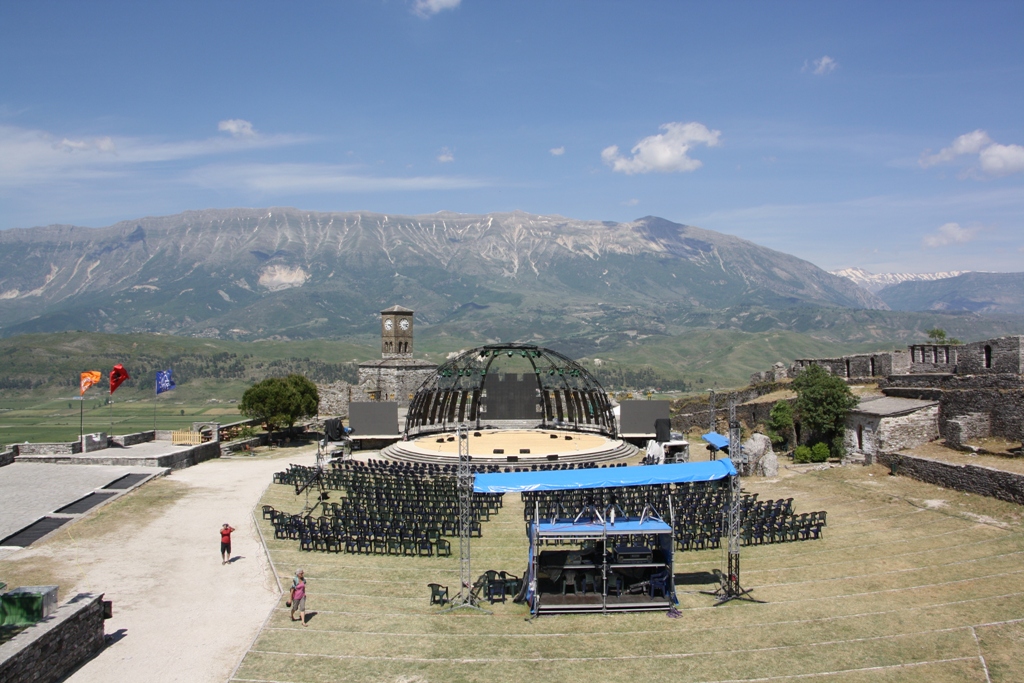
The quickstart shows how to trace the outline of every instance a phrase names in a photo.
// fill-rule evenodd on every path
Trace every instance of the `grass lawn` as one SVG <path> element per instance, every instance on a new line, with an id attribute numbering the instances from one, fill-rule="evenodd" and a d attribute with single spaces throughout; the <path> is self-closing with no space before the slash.
<path id="1" fill-rule="evenodd" d="M 125 434 L 154 429 L 154 418 L 157 429 L 188 429 L 194 421 L 215 421 L 226 423 L 242 419 L 235 404 L 212 402 L 207 398 L 186 396 L 179 398 L 172 392 L 153 399 L 117 401 L 110 405 L 103 404 L 106 394 L 97 392 L 86 395 L 84 403 L 75 398 L 12 398 L 0 399 L 0 445 L 26 442 L 64 442 L 79 439 L 80 419 L 84 419 L 84 433 L 105 432 L 109 434 Z"/>
<path id="2" fill-rule="evenodd" d="M 274 540 L 270 521 L 258 520 L 284 586 L 297 566 L 307 570 L 311 616 L 308 627 L 291 622 L 283 598 L 232 680 L 293 682 L 360 681 L 424 682 L 429 681 L 630 681 L 660 680 L 699 681 L 818 679 L 832 681 L 1004 681 L 1023 680 L 1019 660 L 1024 651 L 1024 582 L 1022 507 L 946 490 L 904 478 L 890 478 L 882 467 L 850 467 L 787 473 L 776 481 L 744 479 L 744 487 L 766 498 L 793 497 L 796 512 L 828 510 L 824 539 L 746 548 L 742 550 L 742 583 L 767 604 L 736 602 L 715 608 L 712 598 L 696 592 L 708 585 L 679 584 L 681 619 L 669 619 L 662 613 L 549 616 L 530 621 L 525 605 L 495 604 L 491 616 L 464 611 L 447 615 L 428 605 L 428 582 L 458 587 L 458 558 L 414 558 L 301 552 L 296 541 Z M 527 547 L 519 495 L 506 495 L 503 510 L 483 525 L 483 535 L 472 546 L 473 575 L 492 569 L 524 574 Z M 705 572 L 723 565 L 722 550 L 677 553 L 676 574 Z M 302 505 L 289 486 L 271 485 L 262 502 L 296 513 Z"/>

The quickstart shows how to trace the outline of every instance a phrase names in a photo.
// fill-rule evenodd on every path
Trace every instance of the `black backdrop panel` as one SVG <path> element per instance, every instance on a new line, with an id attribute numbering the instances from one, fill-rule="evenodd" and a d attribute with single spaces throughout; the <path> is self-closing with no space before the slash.
<path id="1" fill-rule="evenodd" d="M 658 401 L 637 400 L 633 401 L 620 401 L 620 416 L 619 433 L 624 434 L 640 434 L 654 436 L 656 432 L 655 427 L 655 421 L 659 419 L 669 419 L 669 401 Z"/>
<path id="2" fill-rule="evenodd" d="M 534 375 L 526 374 L 508 373 L 504 374 L 488 374 L 485 379 L 484 388 L 487 393 L 486 399 L 481 399 L 487 411 L 481 415 L 481 420 L 520 420 L 541 419 L 544 415 L 536 409 L 541 399 L 537 395 L 538 384 Z"/>
<path id="3" fill-rule="evenodd" d="M 399 434 L 398 414 L 398 402 L 351 402 L 349 406 L 349 418 L 354 438 L 365 436 L 395 435 Z"/>

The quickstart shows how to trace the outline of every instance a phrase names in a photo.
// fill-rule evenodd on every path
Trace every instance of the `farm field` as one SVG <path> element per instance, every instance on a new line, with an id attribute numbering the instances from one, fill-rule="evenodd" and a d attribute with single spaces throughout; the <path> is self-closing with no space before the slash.
<path id="1" fill-rule="evenodd" d="M 193 421 L 216 421 L 227 423 L 242 419 L 234 403 L 212 402 L 208 399 L 177 400 L 173 393 L 161 395 L 158 399 L 136 400 L 103 405 L 104 395 L 97 394 L 86 394 L 84 405 L 76 398 L 45 399 L 41 398 L 0 398 L 0 444 L 8 445 L 25 442 L 64 442 L 78 440 L 80 427 L 80 406 L 83 410 L 84 433 L 106 432 L 110 434 L 124 434 L 155 429 L 176 429 L 189 428 Z"/>
<path id="2" fill-rule="evenodd" d="M 526 606 L 511 603 L 491 605 L 493 616 L 465 611 L 448 615 L 428 606 L 428 583 L 436 581 L 458 592 L 458 558 L 387 557 L 299 551 L 297 541 L 275 540 L 269 521 L 257 519 L 284 587 L 297 567 L 307 570 L 309 627 L 290 621 L 283 598 L 231 680 L 317 683 L 329 681 L 534 681 L 541 683 L 581 679 L 632 682 L 644 680 L 721 681 L 825 680 L 830 681 L 1020 681 L 1024 676 L 1018 663 L 1024 651 L 1024 541 L 1021 507 L 896 477 L 877 467 L 786 470 L 779 480 L 744 479 L 744 488 L 765 498 L 794 498 L 795 512 L 828 510 L 828 523 L 822 539 L 742 548 L 742 583 L 766 604 L 735 602 L 713 608 L 713 598 L 699 593 L 701 574 L 722 566 L 725 556 L 718 550 L 676 553 L 681 618 L 670 619 L 663 613 L 551 616 L 529 621 Z M 524 574 L 527 546 L 519 495 L 506 495 L 502 511 L 483 524 L 483 536 L 472 543 L 473 575 L 492 569 Z M 289 486 L 271 485 L 261 502 L 296 513 L 303 507 Z"/>

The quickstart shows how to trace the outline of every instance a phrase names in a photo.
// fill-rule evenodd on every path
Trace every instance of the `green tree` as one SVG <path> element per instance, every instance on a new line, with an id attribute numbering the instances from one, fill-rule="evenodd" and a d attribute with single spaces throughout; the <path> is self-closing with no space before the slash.
<path id="1" fill-rule="evenodd" d="M 780 400 L 775 403 L 771 409 L 767 427 L 768 435 L 774 445 L 788 445 L 794 430 L 793 407 L 789 401 Z"/>
<path id="2" fill-rule="evenodd" d="M 810 441 L 831 443 L 833 457 L 842 457 L 844 451 L 843 438 L 845 431 L 845 421 L 848 414 L 858 403 L 858 399 L 852 395 L 848 386 L 842 379 L 831 374 L 819 366 L 811 365 L 794 379 L 792 385 L 797 394 L 796 413 L 801 423 L 810 433 Z"/>
<path id="3" fill-rule="evenodd" d="M 930 341 L 937 344 L 944 345 L 948 344 L 951 345 L 962 344 L 962 341 L 954 337 L 947 337 L 947 333 L 942 328 L 934 328 L 926 331 Z"/>
<path id="4" fill-rule="evenodd" d="M 239 404 L 239 412 L 247 417 L 259 420 L 268 431 L 291 426 L 300 418 L 317 415 L 319 400 L 319 395 L 315 384 L 302 375 L 293 374 L 283 378 L 269 378 L 258 383 L 246 390 Z"/>

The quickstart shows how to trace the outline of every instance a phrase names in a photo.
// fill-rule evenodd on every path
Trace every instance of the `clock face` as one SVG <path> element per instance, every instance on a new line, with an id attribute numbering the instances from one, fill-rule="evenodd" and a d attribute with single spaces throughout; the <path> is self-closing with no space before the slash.
<path id="1" fill-rule="evenodd" d="M 389 318 L 388 318 L 384 320 L 384 329 L 389 331 L 392 330 L 393 326 L 393 320 Z"/>
<path id="2" fill-rule="evenodd" d="M 406 331 L 410 328 L 410 323 L 408 319 L 401 319 L 399 322 L 399 326 L 401 330 Z"/>

